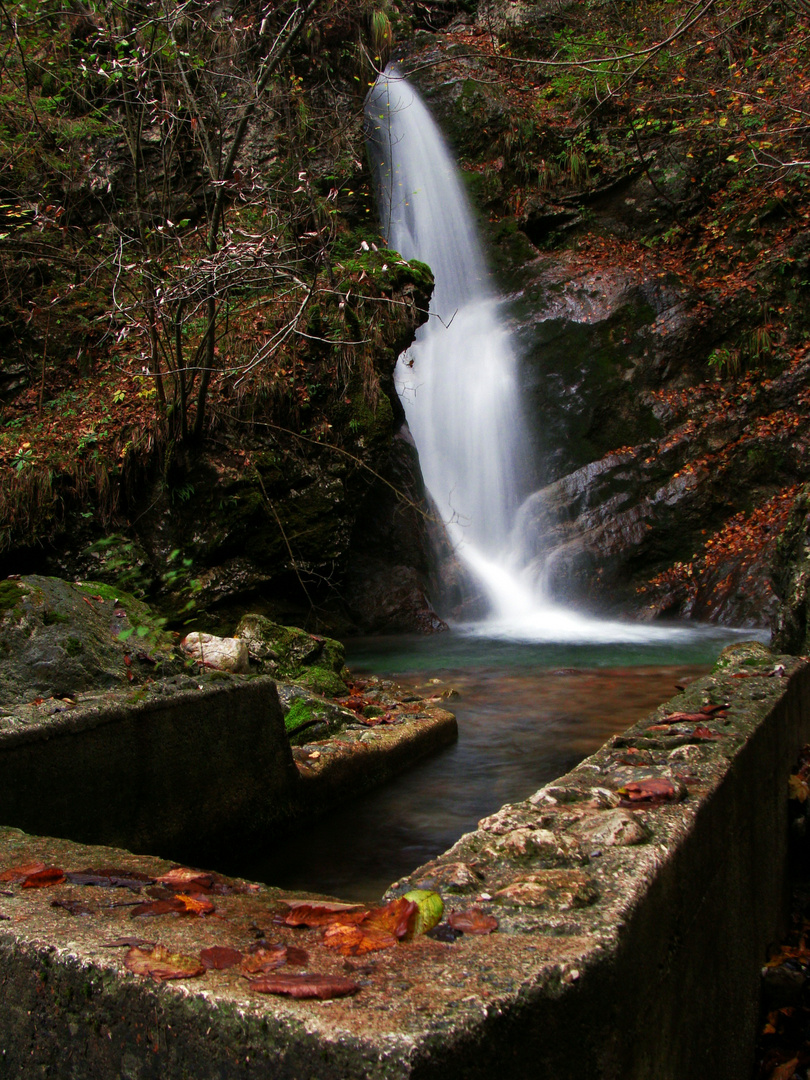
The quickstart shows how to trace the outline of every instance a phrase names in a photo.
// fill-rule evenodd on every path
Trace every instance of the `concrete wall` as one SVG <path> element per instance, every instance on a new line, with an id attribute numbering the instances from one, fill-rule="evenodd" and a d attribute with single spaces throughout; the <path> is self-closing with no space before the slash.
<path id="1" fill-rule="evenodd" d="M 63 711 L 35 722 L 0 728 L 0 822 L 35 833 L 59 833 L 69 839 L 209 862 L 219 849 L 230 847 L 241 831 L 259 831 L 288 816 L 298 782 L 274 681 L 264 678 L 238 683 L 229 680 L 125 703 L 100 699 L 96 705 L 71 708 L 52 700 L 44 707 Z"/>

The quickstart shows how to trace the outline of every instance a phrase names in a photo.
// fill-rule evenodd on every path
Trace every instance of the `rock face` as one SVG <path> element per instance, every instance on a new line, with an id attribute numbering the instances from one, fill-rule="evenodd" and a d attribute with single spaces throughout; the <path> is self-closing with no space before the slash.
<path id="1" fill-rule="evenodd" d="M 91 687 L 121 687 L 160 675 L 169 675 L 181 671 L 184 664 L 150 608 L 128 594 L 98 582 L 68 582 L 53 578 L 31 576 L 0 582 L 0 702 L 8 704 L 53 696 L 64 697 Z"/>

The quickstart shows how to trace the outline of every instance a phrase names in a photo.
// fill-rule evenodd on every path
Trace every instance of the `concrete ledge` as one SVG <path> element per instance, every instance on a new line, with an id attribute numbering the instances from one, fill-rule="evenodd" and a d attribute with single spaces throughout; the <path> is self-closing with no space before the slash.
<path id="1" fill-rule="evenodd" d="M 131 1078 L 135 1080 L 254 1078 L 420 1078 L 521 1078 L 633 1080 L 739 1080 L 751 1072 L 760 959 L 782 920 L 787 846 L 787 776 L 800 746 L 810 738 L 810 668 L 797 660 L 741 660 L 659 709 L 652 721 L 707 705 L 731 704 L 727 717 L 665 724 L 643 721 L 526 802 L 505 807 L 439 858 L 393 888 L 394 895 L 418 884 L 439 888 L 450 911 L 478 906 L 500 920 L 497 933 L 445 943 L 425 938 L 350 959 L 323 947 L 320 932 L 273 925 L 283 894 L 268 887 L 216 896 L 217 917 L 137 919 L 104 891 L 67 883 L 40 890 L 1 885 L 0 962 L 0 1077 Z M 352 976 L 361 986 L 356 996 L 324 1002 L 291 1001 L 254 994 L 234 969 L 163 985 L 125 971 L 122 950 L 103 943 L 137 933 L 189 954 L 214 943 L 244 948 L 262 932 L 274 941 L 306 947 L 311 971 Z M 69 869 L 114 865 L 157 876 L 167 864 L 123 852 L 94 849 L 0 829 L 0 870 L 37 859 Z M 685 800 L 623 806 L 621 791 L 651 775 Z M 72 915 L 51 902 L 86 901 L 95 901 L 92 915 Z"/>

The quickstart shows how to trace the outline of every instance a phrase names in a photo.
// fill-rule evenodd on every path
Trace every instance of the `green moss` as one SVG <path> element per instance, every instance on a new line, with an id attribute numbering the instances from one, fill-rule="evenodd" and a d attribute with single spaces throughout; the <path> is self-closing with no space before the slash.
<path id="1" fill-rule="evenodd" d="M 64 649 L 68 656 L 75 657 L 84 651 L 84 646 L 80 639 L 73 636 L 69 636 L 64 643 Z"/>
<path id="2" fill-rule="evenodd" d="M 42 618 L 43 623 L 45 626 L 49 626 L 61 623 L 67 623 L 71 620 L 63 613 L 48 609 L 43 613 Z"/>
<path id="3" fill-rule="evenodd" d="M 12 580 L 7 580 L 0 583 L 0 614 L 4 613 L 9 610 L 16 611 L 23 597 L 28 593 L 28 589 L 24 586 L 17 582 Z"/>
<path id="4" fill-rule="evenodd" d="M 300 727 L 304 724 L 314 719 L 312 704 L 302 699 L 296 699 L 292 704 L 284 719 L 285 727 L 289 735 L 292 734 Z"/>
<path id="5" fill-rule="evenodd" d="M 324 696 L 339 697 L 345 694 L 347 689 L 345 684 L 337 673 L 322 667 L 314 666 L 303 668 L 293 676 L 293 681 L 311 691 Z"/>

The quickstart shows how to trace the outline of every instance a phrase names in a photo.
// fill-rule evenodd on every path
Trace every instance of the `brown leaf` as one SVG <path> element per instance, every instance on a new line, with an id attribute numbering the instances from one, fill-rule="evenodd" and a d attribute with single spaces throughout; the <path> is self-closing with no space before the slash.
<path id="1" fill-rule="evenodd" d="M 314 974 L 280 974 L 264 976 L 250 981 L 250 988 L 257 992 L 284 995 L 299 999 L 311 998 L 325 1000 L 354 994 L 361 988 L 352 980 L 342 976 L 324 975 Z"/>
<path id="2" fill-rule="evenodd" d="M 313 927 L 330 925 L 338 920 L 346 924 L 361 922 L 368 916 L 368 910 L 356 905 L 330 904 L 313 904 L 309 902 L 293 902 L 288 913 L 277 916 L 276 920 L 288 926 L 300 926 Z"/>
<path id="3" fill-rule="evenodd" d="M 65 879 L 71 883 L 86 886 L 94 886 L 108 888 L 127 888 L 134 892 L 140 892 L 145 886 L 150 884 L 155 880 L 142 872 L 111 868 L 103 868 L 101 869 L 89 869 L 77 872 L 65 872 Z"/>
<path id="4" fill-rule="evenodd" d="M 238 964 L 242 961 L 244 954 L 236 949 L 224 946 L 213 946 L 201 950 L 200 959 L 206 970 L 226 970 Z"/>
<path id="5" fill-rule="evenodd" d="M 418 912 L 418 905 L 413 901 L 401 897 L 382 907 L 373 909 L 369 913 L 367 919 L 363 921 L 362 928 L 378 930 L 392 934 L 396 939 L 403 939 L 410 933 L 416 916 Z"/>
<path id="6" fill-rule="evenodd" d="M 396 946 L 399 940 L 391 932 L 362 925 L 349 925 L 336 923 L 326 928 L 323 941 L 326 947 L 336 950 L 345 956 L 355 956 Z"/>
<path id="7" fill-rule="evenodd" d="M 134 907 L 130 916 L 131 918 L 142 917 L 150 917 L 168 914 L 183 914 L 186 910 L 185 905 L 177 898 L 163 899 L 145 902 Z"/>
<path id="8" fill-rule="evenodd" d="M 249 950 L 248 954 L 244 956 L 241 962 L 241 971 L 246 975 L 258 974 L 272 970 L 285 964 L 287 949 L 282 943 L 274 945 L 263 945 L 255 946 Z"/>
<path id="9" fill-rule="evenodd" d="M 157 877 L 156 881 L 175 890 L 180 890 L 201 892 L 208 891 L 214 884 L 214 877 L 202 871 L 179 867 L 175 867 L 166 873 Z"/>
<path id="10" fill-rule="evenodd" d="M 196 957 L 178 953 L 172 953 L 162 945 L 157 945 L 150 951 L 137 947 L 132 947 L 127 954 L 124 961 L 126 967 L 136 975 L 149 976 L 157 981 L 163 981 L 195 977 L 205 973 L 205 968 L 202 962 Z"/>
<path id="11" fill-rule="evenodd" d="M 478 908 L 472 908 L 467 910 L 450 914 L 447 921 L 452 928 L 465 934 L 480 935 L 488 935 L 499 928 L 498 919 Z"/>
<path id="12" fill-rule="evenodd" d="M 40 870 L 29 874 L 21 881 L 21 888 L 39 888 L 52 886 L 64 882 L 65 878 L 63 871 L 59 868 L 52 867 Z"/>
<path id="13" fill-rule="evenodd" d="M 37 861 L 20 866 L 8 869 L 0 873 L 0 881 L 6 881 L 15 883 L 23 880 L 29 875 L 46 869 L 45 863 Z"/>
<path id="14" fill-rule="evenodd" d="M 715 741 L 725 737 L 722 733 L 714 732 L 704 725 L 697 725 L 692 732 L 692 738 L 704 741 Z"/>
<path id="15" fill-rule="evenodd" d="M 64 909 L 72 916 L 88 915 L 97 914 L 97 908 L 84 904 L 76 900 L 55 900 L 51 902 L 51 907 Z"/>

